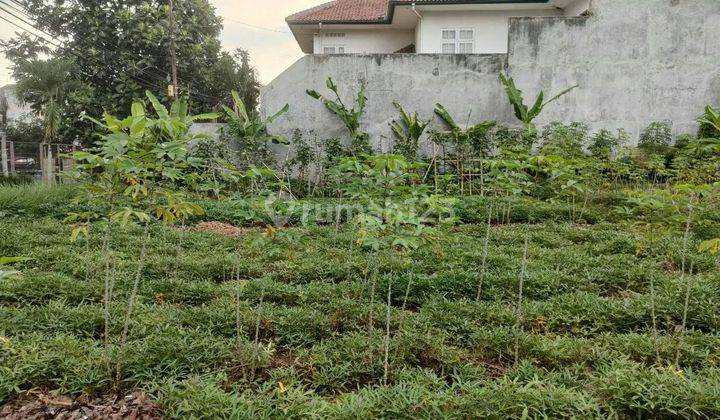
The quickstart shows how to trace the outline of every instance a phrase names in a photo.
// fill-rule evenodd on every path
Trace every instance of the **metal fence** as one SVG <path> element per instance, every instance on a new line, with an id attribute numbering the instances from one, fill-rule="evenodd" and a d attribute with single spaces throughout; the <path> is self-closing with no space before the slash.
<path id="1" fill-rule="evenodd" d="M 10 175 L 29 176 L 50 183 L 59 182 L 61 173 L 73 167 L 73 160 L 63 156 L 63 154 L 70 153 L 76 150 L 75 145 L 61 144 L 37 143 L 13 142 L 8 141 L 5 145 L 5 149 L 0 151 L 0 158 L 3 162 L 2 167 L 3 171 Z"/>

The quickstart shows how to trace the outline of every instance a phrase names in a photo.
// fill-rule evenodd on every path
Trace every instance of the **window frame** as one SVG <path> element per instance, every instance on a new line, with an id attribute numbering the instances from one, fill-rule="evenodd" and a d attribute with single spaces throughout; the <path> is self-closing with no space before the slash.
<path id="1" fill-rule="evenodd" d="M 474 28 L 466 28 L 442 28 L 440 31 L 441 48 L 440 49 L 442 54 L 474 54 L 475 48 L 475 32 Z M 461 39 L 460 34 L 464 31 L 469 31 L 472 36 L 468 39 Z M 470 44 L 470 52 L 460 52 L 461 48 L 461 44 Z M 444 36 L 445 32 L 454 32 L 454 38 L 450 39 L 445 39 Z M 453 53 L 445 52 L 445 45 L 452 45 Z"/>
<path id="2" fill-rule="evenodd" d="M 345 54 L 346 52 L 346 45 L 344 44 L 324 44 L 326 45 L 322 45 L 322 53 L 325 54 L 330 55 Z M 329 49 L 332 48 L 334 52 L 326 52 L 326 49 Z"/>

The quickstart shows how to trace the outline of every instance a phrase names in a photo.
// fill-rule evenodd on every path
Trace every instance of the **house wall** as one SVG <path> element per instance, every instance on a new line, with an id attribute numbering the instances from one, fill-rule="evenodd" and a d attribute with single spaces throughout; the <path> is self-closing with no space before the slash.
<path id="1" fill-rule="evenodd" d="M 446 29 L 472 29 L 474 33 L 474 53 L 482 54 L 507 53 L 508 49 L 508 25 L 509 18 L 519 16 L 549 16 L 558 15 L 560 11 L 550 10 L 517 10 L 515 11 L 421 11 L 423 17 L 417 33 L 417 52 L 436 54 L 442 53 L 442 45 L 441 30 Z"/>
<path id="2" fill-rule="evenodd" d="M 314 54 L 322 54 L 324 45 L 343 45 L 345 48 L 345 53 L 355 54 L 374 53 L 392 53 L 401 49 L 415 42 L 415 37 L 414 30 L 393 30 L 387 29 L 365 30 L 335 30 L 330 29 L 322 31 L 314 36 Z M 344 37 L 327 36 L 330 34 L 336 34 L 343 33 Z"/>
<path id="3" fill-rule="evenodd" d="M 305 94 L 305 89 L 314 88 L 326 94 L 325 78 L 332 75 L 348 101 L 362 80 L 366 83 L 369 101 L 362 125 L 370 134 L 377 150 L 389 151 L 392 143 L 392 134 L 387 125 L 397 114 L 391 104 L 396 98 L 410 111 L 417 110 L 423 118 L 431 118 L 434 103 L 444 103 L 458 120 L 472 123 L 492 119 L 511 123 L 515 119 L 497 79 L 502 70 L 509 72 L 529 99 L 543 89 L 548 95 L 578 83 L 580 87 L 547 108 L 538 121 L 540 125 L 555 121 L 587 121 L 593 130 L 624 128 L 635 137 L 652 121 L 672 120 L 674 134 L 693 133 L 697 128 L 696 118 L 706 104 L 720 105 L 720 0 L 643 0 L 641 4 L 624 0 L 593 0 L 593 15 L 588 18 L 513 18 L 509 25 L 509 54 L 483 56 L 425 55 L 308 56 L 301 59 L 262 90 L 262 110 L 266 113 L 275 111 L 288 102 L 291 106 L 290 112 L 271 126 L 272 132 L 289 135 L 297 128 L 306 133 L 316 132 L 320 138 L 347 137 L 340 122 L 319 103 Z"/>

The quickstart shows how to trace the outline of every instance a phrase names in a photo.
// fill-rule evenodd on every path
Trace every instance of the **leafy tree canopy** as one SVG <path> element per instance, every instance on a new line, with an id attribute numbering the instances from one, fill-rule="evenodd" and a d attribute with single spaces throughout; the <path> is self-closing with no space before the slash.
<path id="1" fill-rule="evenodd" d="M 44 41 L 23 34 L 0 44 L 8 59 L 15 63 L 14 76 L 20 83 L 26 75 L 24 63 L 41 58 L 61 58 L 71 63 L 73 76 L 79 84 L 68 90 L 61 105 L 64 120 L 58 137 L 67 142 L 78 140 L 86 144 L 91 143 L 93 127 L 78 117 L 83 111 L 97 118 L 105 112 L 116 113 L 129 108 L 135 99 L 144 97 L 145 89 L 164 95 L 170 80 L 168 13 L 168 0 L 26 0 L 13 3 L 24 5 L 24 11 L 37 25 L 38 29 L 49 35 Z M 248 109 L 256 106 L 259 84 L 255 71 L 250 64 L 247 52 L 239 50 L 233 53 L 223 51 L 219 38 L 223 23 L 208 0 L 174 0 L 175 27 L 180 93 L 188 97 L 194 112 L 206 112 L 219 109 L 221 104 L 232 104 L 231 91 L 238 90 Z M 23 97 L 34 109 L 43 109 L 43 104 L 36 94 Z"/>

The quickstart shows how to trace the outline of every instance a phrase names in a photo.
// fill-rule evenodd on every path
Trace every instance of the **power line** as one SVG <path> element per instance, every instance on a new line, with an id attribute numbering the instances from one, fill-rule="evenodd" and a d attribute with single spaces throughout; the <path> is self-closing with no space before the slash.
<path id="1" fill-rule="evenodd" d="M 278 33 L 285 34 L 291 34 L 291 32 L 282 30 L 274 29 L 269 28 L 256 25 L 245 22 L 230 18 L 223 18 L 226 20 L 234 22 L 239 24 L 245 26 L 256 29 L 261 30 Z"/>
<path id="2" fill-rule="evenodd" d="M 0 6 L 0 10 L 4 11 L 10 15 L 36 30 L 59 42 L 63 42 L 61 39 L 39 28 L 35 22 L 35 24 L 27 21 L 11 12 L 4 9 Z M 86 54 L 79 55 L 78 50 L 73 48 L 56 44 L 45 40 L 47 42 L 59 49 L 66 50 L 72 54 L 74 51 L 76 57 L 86 59 Z M 97 48 L 107 53 L 113 54 L 114 52 L 102 47 Z M 164 82 L 165 75 L 159 73 L 159 80 Z M 32 19 L 25 11 L 20 11 L 23 15 L 29 19 Z M 0 0 L 0 3 L 11 8 L 4 0 Z M 150 86 L 155 86 L 146 80 L 142 81 Z M 95 58 L 96 62 L 100 62 L 99 59 Z M 29 32 L 26 28 L 20 28 L 22 29 Z M 17 1 L 9 0 L 19 4 Z M 16 7 L 15 10 L 19 10 Z M 158 74 L 155 75 L 157 78 Z"/>

